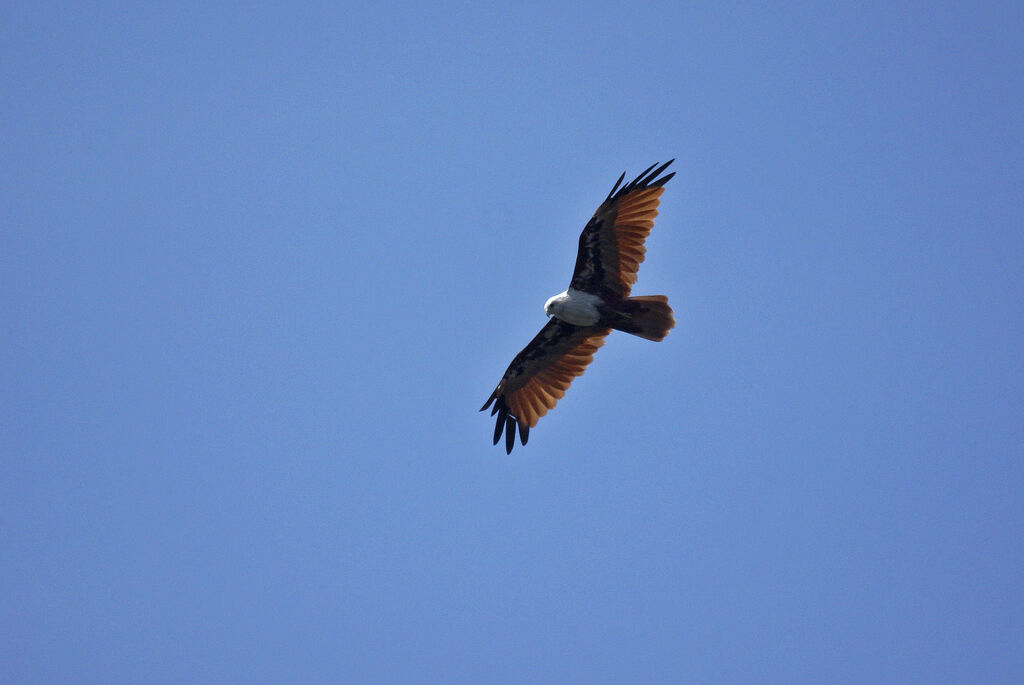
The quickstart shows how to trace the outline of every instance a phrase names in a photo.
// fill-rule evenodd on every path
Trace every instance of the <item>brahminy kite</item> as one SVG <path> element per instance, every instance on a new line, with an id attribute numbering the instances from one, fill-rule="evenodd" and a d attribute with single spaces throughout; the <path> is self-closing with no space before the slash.
<path id="1" fill-rule="evenodd" d="M 510 453 L 514 444 L 517 425 L 522 445 L 527 443 L 529 431 L 563 396 L 575 377 L 581 375 L 612 328 L 655 341 L 663 340 L 675 323 L 666 295 L 630 296 L 639 265 L 646 258 L 644 242 L 653 227 L 664 186 L 675 174 L 660 175 L 674 160 L 659 166 L 654 164 L 625 186 L 619 187 L 625 177 L 624 172 L 581 233 L 575 269 L 568 289 L 548 299 L 543 308 L 550 320 L 537 335 L 513 360 L 481 411 L 493 404 L 492 415 L 497 415 L 494 437 L 496 445 L 504 430 L 506 452 Z"/>

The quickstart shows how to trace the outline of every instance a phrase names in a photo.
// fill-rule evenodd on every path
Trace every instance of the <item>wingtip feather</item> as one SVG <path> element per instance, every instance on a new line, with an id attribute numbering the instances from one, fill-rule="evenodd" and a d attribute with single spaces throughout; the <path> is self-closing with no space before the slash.
<path id="1" fill-rule="evenodd" d="M 511 416 L 507 416 L 505 425 L 506 433 L 506 454 L 510 454 L 515 443 L 516 425 L 516 420 Z"/>
<path id="2" fill-rule="evenodd" d="M 662 173 L 674 160 L 671 160 L 663 164 L 652 172 L 646 175 L 639 185 L 648 185 Z M 661 183 L 668 179 L 660 180 Z"/>
<path id="3" fill-rule="evenodd" d="M 615 193 L 618 189 L 625 177 L 625 170 L 620 176 L 607 196 L 606 201 L 610 199 Z"/>
<path id="4" fill-rule="evenodd" d="M 496 445 L 500 439 L 502 431 L 505 425 L 505 421 L 507 417 L 507 410 L 502 409 L 498 414 L 493 439 L 493 444 Z"/>
<path id="5" fill-rule="evenodd" d="M 657 187 L 661 186 L 674 176 L 674 172 L 660 179 L 657 178 L 665 169 L 675 161 L 675 157 L 660 166 L 656 163 L 651 165 L 623 187 L 619 187 L 626 174 L 622 175 L 613 188 L 606 201 L 610 200 L 615 196 L 617 190 L 620 197 L 637 188 L 650 187 Z"/>
<path id="6" fill-rule="evenodd" d="M 650 187 L 661 187 L 663 186 L 676 175 L 676 172 L 672 172 L 654 182 Z"/>

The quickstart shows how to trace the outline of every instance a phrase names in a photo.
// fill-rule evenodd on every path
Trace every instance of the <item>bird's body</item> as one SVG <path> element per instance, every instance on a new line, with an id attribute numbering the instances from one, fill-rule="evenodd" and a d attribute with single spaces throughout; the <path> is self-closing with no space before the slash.
<path id="1" fill-rule="evenodd" d="M 598 296 L 571 288 L 552 297 L 545 303 L 545 313 L 549 316 L 553 316 L 565 322 L 578 326 L 591 326 L 597 323 L 601 318 L 600 308 L 605 303 Z"/>
<path id="2" fill-rule="evenodd" d="M 558 402 L 576 376 L 581 375 L 610 331 L 616 329 L 655 341 L 661 341 L 675 324 L 666 296 L 629 296 L 638 267 L 645 257 L 644 241 L 653 226 L 663 186 L 675 173 L 658 178 L 671 161 L 652 171 L 654 164 L 621 189 L 622 175 L 580 235 L 578 257 L 571 282 L 567 290 L 548 299 L 544 308 L 550 320 L 527 346 L 515 357 L 482 410 L 493 404 L 492 415 L 497 414 L 494 438 L 495 445 L 504 431 L 507 452 L 511 452 L 518 426 L 521 443 L 526 444 L 530 428 Z"/>

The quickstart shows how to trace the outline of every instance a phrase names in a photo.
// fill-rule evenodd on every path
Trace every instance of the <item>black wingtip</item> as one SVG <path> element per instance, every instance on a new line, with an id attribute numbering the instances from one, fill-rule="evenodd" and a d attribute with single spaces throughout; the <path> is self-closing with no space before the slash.
<path id="1" fill-rule="evenodd" d="M 521 444 L 524 446 L 526 445 L 528 440 L 530 428 L 525 422 L 519 421 L 519 432 Z"/>
<path id="2" fill-rule="evenodd" d="M 606 201 L 612 197 L 618 189 L 625 177 L 625 170 L 620 176 L 607 196 Z"/>
<path id="3" fill-rule="evenodd" d="M 663 186 L 671 179 L 676 175 L 676 172 L 672 172 L 652 183 L 649 187 L 659 187 Z"/>
<path id="4" fill-rule="evenodd" d="M 641 175 L 642 179 L 639 180 L 636 185 L 641 186 L 648 186 L 675 160 L 671 160 L 663 164 L 653 171 L 650 170 L 654 165 Z"/>
<path id="5" fill-rule="evenodd" d="M 639 174 L 629 185 L 629 187 L 635 187 L 643 184 L 644 183 L 643 179 L 648 176 L 649 172 L 657 166 L 657 163 L 655 163 Z M 655 172 L 655 176 L 656 174 L 659 172 Z"/>
<path id="6" fill-rule="evenodd" d="M 492 395 L 483 406 L 484 407 L 481 407 L 480 411 L 484 411 L 485 410 L 493 403 L 496 398 L 494 394 L 492 394 Z"/>
<path id="7" fill-rule="evenodd" d="M 498 413 L 493 439 L 493 444 L 497 445 L 505 425 L 505 421 L 507 417 L 507 410 L 502 409 Z"/>
<path id="8" fill-rule="evenodd" d="M 619 196 L 625 195 L 629 192 L 638 188 L 653 187 L 658 187 L 662 186 L 675 175 L 675 172 L 669 174 L 662 178 L 657 178 L 665 169 L 675 161 L 674 158 L 659 166 L 658 163 L 653 164 L 624 186 L 619 187 L 626 174 L 623 174 L 616 183 L 606 200 L 607 201 Z"/>
<path id="9" fill-rule="evenodd" d="M 505 425 L 506 431 L 506 453 L 510 454 L 515 443 L 516 423 L 516 419 L 511 416 L 507 416 Z"/>

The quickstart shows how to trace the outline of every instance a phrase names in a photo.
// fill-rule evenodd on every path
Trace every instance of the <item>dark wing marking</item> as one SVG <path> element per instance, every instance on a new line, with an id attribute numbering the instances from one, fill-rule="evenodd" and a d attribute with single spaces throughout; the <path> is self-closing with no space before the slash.
<path id="1" fill-rule="evenodd" d="M 636 280 L 638 267 L 645 257 L 644 241 L 650 232 L 658 212 L 659 200 L 664 185 L 674 176 L 674 172 L 658 178 L 674 159 L 656 168 L 654 164 L 627 185 L 618 188 L 626 174 L 621 176 L 581 233 L 577 259 L 570 288 L 597 295 L 607 302 L 627 297 Z"/>
<path id="2" fill-rule="evenodd" d="M 521 443 L 527 444 L 529 431 L 564 395 L 574 378 L 582 374 L 611 329 L 599 327 L 580 327 L 552 318 L 535 337 L 512 361 L 498 385 L 480 411 L 486 410 L 493 403 L 492 415 L 497 415 L 493 444 L 498 442 L 504 430 L 506 438 L 506 452 L 510 453 L 514 444 L 516 429 L 518 425 Z"/>

